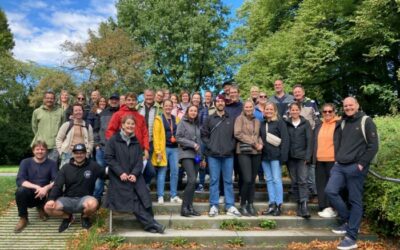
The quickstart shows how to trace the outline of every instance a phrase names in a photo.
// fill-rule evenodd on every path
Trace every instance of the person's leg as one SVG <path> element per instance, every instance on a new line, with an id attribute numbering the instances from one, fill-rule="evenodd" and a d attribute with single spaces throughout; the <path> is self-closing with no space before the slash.
<path id="1" fill-rule="evenodd" d="M 93 195 L 100 203 L 103 195 L 104 189 L 104 180 L 101 178 L 96 179 L 95 188 Z M 106 163 L 104 159 L 104 149 L 101 147 L 100 147 L 96 149 L 96 161 L 99 166 L 103 168 L 106 166 Z"/>
<path id="2" fill-rule="evenodd" d="M 258 169 L 261 164 L 261 155 L 259 154 L 257 155 L 251 155 L 251 166 L 250 164 L 251 169 L 251 173 L 250 177 L 251 177 L 249 186 L 248 195 L 248 202 L 249 204 L 253 204 L 254 203 L 255 189 L 255 181 L 258 173 Z"/>
<path id="3" fill-rule="evenodd" d="M 368 166 L 364 167 L 362 171 L 359 170 L 358 164 L 354 164 L 347 167 L 346 172 L 346 185 L 349 192 L 349 202 L 351 207 L 349 217 L 347 230 L 346 235 L 347 236 L 354 240 L 357 240 L 358 233 L 360 226 L 362 218 L 363 212 L 363 200 L 362 202 L 363 195 L 363 191 L 364 181 L 366 176 L 368 172 Z"/>
<path id="4" fill-rule="evenodd" d="M 73 209 L 69 201 L 71 198 L 62 197 L 55 201 L 54 202 L 54 206 L 50 206 L 48 201 L 44 207 L 45 212 L 50 216 L 56 217 L 67 218 L 73 213 Z"/>
<path id="5" fill-rule="evenodd" d="M 307 181 L 308 191 L 313 195 L 317 194 L 316 185 L 315 170 L 316 166 L 313 164 L 306 164 L 307 175 Z"/>
<path id="6" fill-rule="evenodd" d="M 70 159 L 72 158 L 72 154 L 71 153 L 67 153 L 63 152 L 61 155 L 60 170 L 65 164 L 69 163 Z"/>
<path id="7" fill-rule="evenodd" d="M 234 205 L 235 199 L 234 201 L 233 183 L 233 179 L 232 181 L 233 175 L 233 157 L 224 157 L 226 158 L 221 158 L 222 163 L 221 166 L 223 178 L 224 185 L 225 201 L 225 206 L 226 210 L 227 210 Z"/>
<path id="8" fill-rule="evenodd" d="M 307 186 L 307 181 L 308 167 L 303 160 L 298 160 L 296 170 L 297 168 L 297 180 L 299 192 L 299 198 L 300 202 L 308 202 L 309 194 L 309 190 Z"/>
<path id="9" fill-rule="evenodd" d="M 57 149 L 55 148 L 51 149 L 48 149 L 47 155 L 47 159 L 48 158 L 56 162 L 57 164 L 59 159 L 59 154 Z"/>
<path id="10" fill-rule="evenodd" d="M 157 167 L 157 171 L 156 169 L 157 175 L 157 197 L 164 197 L 165 182 L 166 170 L 167 170 L 166 166 L 164 167 Z"/>
<path id="11" fill-rule="evenodd" d="M 325 163 L 323 162 L 318 162 L 317 160 L 315 172 L 316 178 L 316 182 L 317 194 L 318 198 L 319 210 L 322 210 L 329 206 L 327 206 L 327 201 L 324 190 L 325 190 L 325 187 L 328 180 L 328 176 L 326 176 L 326 172 L 324 168 L 325 168 Z"/>
<path id="12" fill-rule="evenodd" d="M 272 177 L 272 181 L 273 191 L 275 194 L 275 201 L 277 205 L 279 205 L 283 203 L 283 192 L 282 175 L 282 171 L 281 167 L 280 162 L 279 160 L 272 160 L 270 162 Z"/>
<path id="13" fill-rule="evenodd" d="M 238 158 L 240 171 L 240 177 L 239 177 L 242 181 L 242 187 L 240 191 L 241 199 L 241 206 L 246 205 L 247 202 L 249 198 L 249 192 L 251 184 L 252 173 L 251 166 L 251 156 L 243 154 L 239 154 Z"/>
<path id="14" fill-rule="evenodd" d="M 154 167 L 151 162 L 151 160 L 153 152 L 153 142 L 150 142 L 149 158 L 147 161 L 147 163 L 143 174 L 144 176 L 145 181 L 148 186 L 150 184 L 153 177 L 156 176 L 156 172 Z"/>
<path id="15" fill-rule="evenodd" d="M 346 204 L 343 200 L 340 194 L 341 190 L 345 188 L 346 182 L 346 176 L 344 172 L 345 166 L 335 163 L 331 170 L 329 179 L 325 189 L 325 193 L 330 203 L 337 211 L 340 217 L 343 222 L 347 222 L 349 217 L 349 212 Z"/>
<path id="16" fill-rule="evenodd" d="M 82 215 L 82 217 L 87 218 L 94 214 L 97 210 L 98 206 L 98 202 L 97 199 L 92 196 L 86 196 L 82 197 L 78 204 L 78 211 L 81 211 Z"/>
<path id="17" fill-rule="evenodd" d="M 29 189 L 24 187 L 18 187 L 15 194 L 15 198 L 18 210 L 18 216 L 22 218 L 28 218 L 28 208 L 31 207 L 34 202 L 35 198 L 35 193 L 33 189 Z"/>
<path id="18" fill-rule="evenodd" d="M 266 160 L 263 160 L 262 163 L 263 171 L 265 175 L 267 190 L 268 200 L 270 204 L 275 203 L 276 203 L 275 191 L 274 189 L 272 171 L 270 161 Z"/>
<path id="19" fill-rule="evenodd" d="M 219 200 L 219 185 L 220 175 L 222 164 L 222 160 L 221 158 L 213 157 L 209 156 L 208 158 L 209 166 L 208 166 L 210 173 L 210 189 L 209 187 L 210 196 L 209 198 L 210 206 L 217 206 L 218 208 Z"/>
<path id="20" fill-rule="evenodd" d="M 187 183 L 185 188 L 184 193 L 183 205 L 186 207 L 192 204 L 195 188 L 196 179 L 197 175 L 193 159 L 182 159 L 182 164 L 186 172 L 187 176 Z"/>
<path id="21" fill-rule="evenodd" d="M 178 176 L 179 171 L 178 162 L 178 149 L 176 148 L 167 148 L 169 147 L 166 148 L 167 152 L 167 157 L 169 165 L 170 171 L 170 194 L 171 198 L 173 198 L 177 196 Z"/>
<path id="22" fill-rule="evenodd" d="M 287 163 L 287 166 L 288 168 L 291 181 L 292 192 L 293 198 L 297 201 L 295 202 L 300 202 L 299 197 L 298 185 L 297 180 L 298 179 L 297 174 L 297 160 L 295 159 L 289 159 Z"/>

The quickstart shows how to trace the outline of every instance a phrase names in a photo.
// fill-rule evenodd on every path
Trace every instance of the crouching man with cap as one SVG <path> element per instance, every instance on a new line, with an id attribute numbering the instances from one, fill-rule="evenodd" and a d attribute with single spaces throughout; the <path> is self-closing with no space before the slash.
<path id="1" fill-rule="evenodd" d="M 48 201 L 45 206 L 45 212 L 51 216 L 63 217 L 63 220 L 59 228 L 59 232 L 63 232 L 70 226 L 74 219 L 73 213 L 81 213 L 81 220 L 82 228 L 87 229 L 91 227 L 90 216 L 95 213 L 98 208 L 98 200 L 92 196 L 97 178 L 105 178 L 105 169 L 100 167 L 97 163 L 86 158 L 87 151 L 84 144 L 77 144 L 72 148 L 73 157 L 69 163 L 65 164 L 58 174 L 48 198 Z"/>

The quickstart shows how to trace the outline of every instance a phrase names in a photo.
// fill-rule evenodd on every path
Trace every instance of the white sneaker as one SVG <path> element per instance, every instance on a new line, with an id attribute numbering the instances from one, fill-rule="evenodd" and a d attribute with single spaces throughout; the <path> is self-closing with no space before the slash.
<path id="1" fill-rule="evenodd" d="M 182 204 L 182 199 L 178 196 L 176 196 L 170 199 L 171 204 L 172 203 Z"/>
<path id="2" fill-rule="evenodd" d="M 318 215 L 323 218 L 333 218 L 337 216 L 337 212 L 332 209 L 331 207 L 328 207 L 326 208 L 322 211 L 318 212 Z"/>
<path id="3" fill-rule="evenodd" d="M 227 210 L 226 214 L 231 216 L 240 217 L 242 216 L 240 212 L 236 209 L 237 208 L 233 206 L 231 207 Z"/>
<path id="4" fill-rule="evenodd" d="M 158 204 L 164 204 L 164 198 L 161 196 L 159 196 L 158 199 Z"/>
<path id="5" fill-rule="evenodd" d="M 211 206 L 208 216 L 209 214 L 209 217 L 214 217 L 218 215 L 219 214 L 218 207 L 216 206 Z"/>
<path id="6" fill-rule="evenodd" d="M 219 199 L 219 204 L 224 204 L 225 202 L 225 197 L 224 196 L 220 196 Z"/>

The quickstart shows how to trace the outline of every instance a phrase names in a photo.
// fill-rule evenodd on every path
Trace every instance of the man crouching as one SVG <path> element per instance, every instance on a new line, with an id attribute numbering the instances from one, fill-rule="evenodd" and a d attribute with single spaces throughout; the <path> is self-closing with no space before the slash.
<path id="1" fill-rule="evenodd" d="M 96 162 L 86 159 L 86 148 L 84 144 L 77 144 L 72 148 L 73 157 L 69 163 L 65 164 L 58 174 L 53 187 L 49 195 L 48 201 L 45 206 L 45 210 L 48 215 L 60 217 L 64 218 L 59 228 L 60 233 L 66 230 L 70 226 L 74 219 L 73 213 L 81 213 L 81 220 L 82 228 L 88 229 L 91 227 L 90 216 L 95 213 L 98 208 L 98 201 L 92 195 L 94 190 L 96 179 L 105 177 L 105 172 L 104 168 L 99 167 Z"/>
<path id="2" fill-rule="evenodd" d="M 39 214 L 39 218 L 43 221 L 47 219 L 47 215 L 44 212 L 43 208 L 49 191 L 53 186 L 53 182 L 56 177 L 58 169 L 56 162 L 47 158 L 47 154 L 48 150 L 47 145 L 44 141 L 38 140 L 32 146 L 33 157 L 25 159 L 21 161 L 16 181 L 18 187 L 15 194 L 18 210 L 18 214 L 20 218 L 14 230 L 15 234 L 20 232 L 28 225 L 28 207 L 37 207 Z"/>

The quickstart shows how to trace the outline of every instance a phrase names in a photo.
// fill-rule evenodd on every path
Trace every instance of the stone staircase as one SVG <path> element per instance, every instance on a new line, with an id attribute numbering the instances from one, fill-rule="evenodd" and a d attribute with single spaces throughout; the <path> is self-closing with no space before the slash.
<path id="1" fill-rule="evenodd" d="M 318 204 L 310 204 L 310 209 L 312 214 L 311 218 L 307 220 L 296 216 L 296 212 L 297 204 L 291 200 L 287 192 L 284 193 L 283 215 L 278 217 L 270 216 L 264 216 L 260 213 L 268 207 L 265 183 L 256 184 L 255 206 L 259 212 L 259 216 L 255 217 L 241 217 L 239 218 L 226 215 L 222 212 L 224 205 L 220 203 L 220 215 L 212 218 L 208 217 L 209 204 L 208 201 L 209 192 L 195 193 L 195 199 L 194 208 L 202 214 L 202 216 L 188 218 L 180 216 L 180 205 L 169 203 L 169 192 L 165 192 L 164 198 L 166 203 L 160 204 L 153 202 L 153 208 L 156 220 L 168 227 L 164 235 L 154 234 L 143 231 L 140 224 L 136 221 L 133 215 L 113 213 L 113 235 L 124 237 L 129 242 L 137 244 L 139 243 L 170 242 L 179 239 L 184 239 L 190 242 L 196 242 L 203 245 L 210 246 L 221 246 L 238 239 L 246 245 L 244 246 L 253 247 L 258 246 L 274 248 L 281 248 L 292 242 L 310 242 L 314 240 L 336 240 L 341 237 L 331 232 L 332 227 L 338 226 L 336 219 L 332 219 L 320 218 L 317 214 L 318 208 Z M 226 220 L 235 218 L 246 223 L 250 229 L 245 231 L 232 231 L 220 229 L 220 225 Z M 265 230 L 258 227 L 261 221 L 266 219 L 273 220 L 278 226 L 274 229 Z M 377 240 L 377 236 L 373 234 L 361 234 L 359 238 L 363 240 Z M 151 193 L 153 201 L 157 200 L 154 183 L 151 187 Z M 284 189 L 287 190 L 289 186 L 289 182 L 287 179 L 284 183 Z M 238 195 L 236 184 L 235 185 L 235 195 L 237 201 Z M 169 190 L 168 183 L 165 190 Z M 179 196 L 182 197 L 182 192 L 179 192 Z M 235 203 L 237 208 L 240 203 Z"/>
<path id="2" fill-rule="evenodd" d="M 29 209 L 29 225 L 20 233 L 14 233 L 14 228 L 19 219 L 18 212 L 15 205 L 10 208 L 0 216 L 0 249 L 15 250 L 32 250 L 36 249 L 39 250 L 50 249 L 48 250 L 67 249 L 66 242 L 75 236 L 81 228 L 80 221 L 79 216 L 67 231 L 61 233 L 58 232 L 58 228 L 61 222 L 61 219 L 55 218 L 50 218 L 44 222 L 39 219 L 36 209 Z"/>

